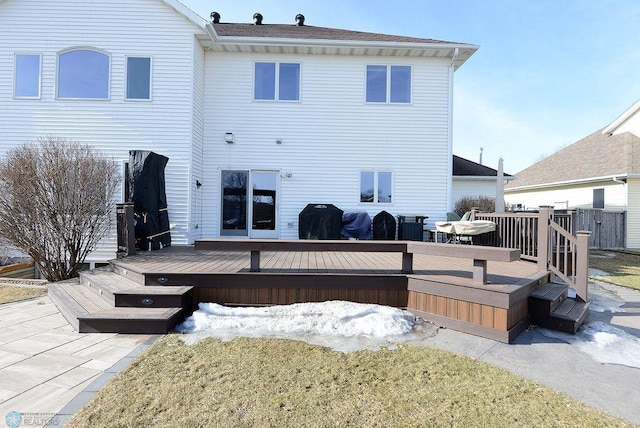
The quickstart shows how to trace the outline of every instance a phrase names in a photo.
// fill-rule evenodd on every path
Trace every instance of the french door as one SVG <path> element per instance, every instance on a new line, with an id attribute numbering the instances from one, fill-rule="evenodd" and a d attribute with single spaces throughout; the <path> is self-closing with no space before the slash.
<path id="1" fill-rule="evenodd" d="M 279 171 L 253 170 L 222 170 L 221 175 L 221 195 L 222 199 L 220 236 L 244 236 L 254 238 L 279 238 L 278 221 L 278 197 Z"/>

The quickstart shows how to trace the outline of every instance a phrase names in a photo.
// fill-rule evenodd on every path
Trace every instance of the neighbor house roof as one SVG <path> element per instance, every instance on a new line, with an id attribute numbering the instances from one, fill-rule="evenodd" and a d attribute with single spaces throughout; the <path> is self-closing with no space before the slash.
<path id="1" fill-rule="evenodd" d="M 512 190 L 566 184 L 574 182 L 584 182 L 600 180 L 607 178 L 625 178 L 630 175 L 640 173 L 640 138 L 629 132 L 611 136 L 603 133 L 603 129 L 601 129 L 553 154 L 516 174 L 516 178 L 505 186 L 505 190 Z"/>
<path id="2" fill-rule="evenodd" d="M 497 177 L 498 174 L 497 170 L 483 165 L 458 156 L 453 155 L 453 176 L 456 177 L 464 176 L 481 177 Z M 508 180 L 513 179 L 512 175 L 504 173 L 504 178 Z"/>

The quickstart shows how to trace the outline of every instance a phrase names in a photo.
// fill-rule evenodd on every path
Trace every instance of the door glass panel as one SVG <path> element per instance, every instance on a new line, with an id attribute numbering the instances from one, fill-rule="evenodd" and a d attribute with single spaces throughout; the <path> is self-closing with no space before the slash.
<path id="1" fill-rule="evenodd" d="M 253 194 L 252 217 L 252 229 L 257 230 L 276 230 L 276 203 L 277 173 L 271 172 L 253 172 L 252 177 L 252 190 Z"/>
<path id="2" fill-rule="evenodd" d="M 222 182 L 223 186 L 222 203 L 222 235 L 234 235 L 247 236 L 247 195 L 248 171 L 222 171 Z"/>

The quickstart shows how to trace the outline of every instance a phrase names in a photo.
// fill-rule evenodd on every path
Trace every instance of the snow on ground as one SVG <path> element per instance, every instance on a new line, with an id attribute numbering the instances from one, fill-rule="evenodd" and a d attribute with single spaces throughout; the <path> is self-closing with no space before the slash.
<path id="1" fill-rule="evenodd" d="M 418 341 L 436 334 L 437 328 L 427 323 L 416 321 L 415 316 L 408 311 L 381 305 L 355 303 L 344 301 L 329 301 L 317 303 L 302 303 L 265 307 L 227 307 L 212 303 L 200 303 L 197 311 L 175 329 L 181 333 L 190 333 L 185 338 L 186 343 L 192 343 L 204 337 L 213 337 L 223 340 L 229 340 L 237 336 L 278 338 L 300 340 L 344 352 L 350 352 L 362 349 L 376 350 L 384 347 L 393 348 L 395 343 Z"/>
<path id="2" fill-rule="evenodd" d="M 633 367 L 640 368 L 640 338 L 628 333 L 624 330 L 613 326 L 605 322 L 598 320 L 604 314 L 613 314 L 627 312 L 621 307 L 625 302 L 614 293 L 600 286 L 596 283 L 589 282 L 589 297 L 591 301 L 590 309 L 591 313 L 588 318 L 575 335 L 568 334 L 546 329 L 538 329 L 542 334 L 548 337 L 558 339 L 577 347 L 596 361 L 601 363 L 618 364 Z"/>

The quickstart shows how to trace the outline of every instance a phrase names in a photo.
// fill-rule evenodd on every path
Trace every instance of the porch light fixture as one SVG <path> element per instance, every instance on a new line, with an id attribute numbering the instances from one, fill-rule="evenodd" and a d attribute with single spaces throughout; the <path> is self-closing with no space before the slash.
<path id="1" fill-rule="evenodd" d="M 225 143 L 230 144 L 234 144 L 234 137 L 233 133 L 230 132 L 226 132 L 228 133 L 225 133 L 225 137 L 224 139 Z"/>

